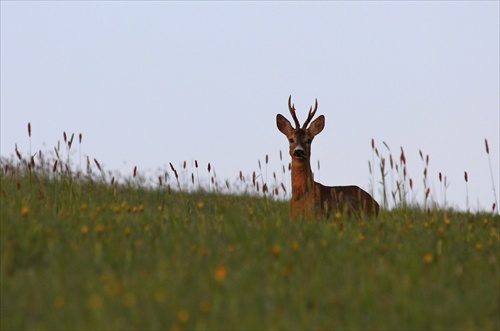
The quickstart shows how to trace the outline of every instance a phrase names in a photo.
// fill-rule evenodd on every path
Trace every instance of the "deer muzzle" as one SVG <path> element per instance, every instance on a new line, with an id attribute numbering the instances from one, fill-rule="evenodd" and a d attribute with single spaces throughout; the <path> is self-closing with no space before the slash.
<path id="1" fill-rule="evenodd" d="M 307 157 L 306 153 L 304 149 L 300 147 L 297 147 L 293 152 L 293 157 L 294 157 L 298 159 L 305 159 Z"/>

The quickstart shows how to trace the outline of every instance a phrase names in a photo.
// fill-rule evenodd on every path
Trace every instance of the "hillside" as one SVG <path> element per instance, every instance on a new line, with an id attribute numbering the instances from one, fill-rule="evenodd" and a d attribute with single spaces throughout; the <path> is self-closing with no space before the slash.
<path id="1" fill-rule="evenodd" d="M 120 185 L 99 180 L 99 176 L 86 177 L 60 165 L 35 167 L 21 163 L 3 163 L 1 175 L 1 329 L 12 329 L 306 329 L 498 329 L 500 312 L 499 217 L 481 212 L 476 214 L 403 207 L 382 211 L 378 219 L 352 219 L 340 214 L 329 220 L 290 221 L 288 202 L 259 196 L 212 193 L 201 190 L 184 191 L 164 185 L 153 188 L 135 184 L 133 178 Z"/>

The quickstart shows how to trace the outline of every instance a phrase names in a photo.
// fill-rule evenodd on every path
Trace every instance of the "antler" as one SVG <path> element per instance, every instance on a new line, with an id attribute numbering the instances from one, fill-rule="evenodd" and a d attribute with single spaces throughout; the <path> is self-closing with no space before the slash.
<path id="1" fill-rule="evenodd" d="M 311 107 L 307 118 L 303 125 L 302 129 L 307 129 L 307 127 L 314 116 L 317 110 L 318 106 L 318 103 L 316 98 L 314 111 L 312 111 L 312 105 Z"/>
<path id="2" fill-rule="evenodd" d="M 294 104 L 291 103 L 291 95 L 290 95 L 288 100 L 288 104 L 289 110 L 292 116 L 295 123 L 297 129 L 300 128 L 300 124 L 298 120 L 296 115 L 295 110 Z"/>

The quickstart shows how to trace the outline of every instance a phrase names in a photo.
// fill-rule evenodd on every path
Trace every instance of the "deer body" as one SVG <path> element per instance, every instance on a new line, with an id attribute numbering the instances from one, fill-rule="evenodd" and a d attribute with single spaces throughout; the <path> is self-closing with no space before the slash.
<path id="1" fill-rule="evenodd" d="M 322 114 L 308 126 L 317 110 L 317 99 L 314 111 L 310 109 L 308 117 L 303 126 L 301 128 L 295 113 L 295 109 L 291 102 L 291 95 L 288 101 L 289 109 L 297 128 L 293 128 L 291 124 L 285 117 L 280 114 L 277 115 L 277 127 L 288 138 L 290 145 L 290 154 L 292 158 L 291 168 L 292 174 L 292 184 L 291 217 L 294 219 L 302 217 L 308 219 L 315 217 L 329 217 L 332 213 L 345 211 L 351 214 L 378 214 L 379 210 L 379 205 L 367 192 L 356 186 L 338 186 L 328 187 L 314 181 L 314 177 L 310 166 L 311 144 L 314 137 L 322 131 L 324 127 L 325 119 Z"/>

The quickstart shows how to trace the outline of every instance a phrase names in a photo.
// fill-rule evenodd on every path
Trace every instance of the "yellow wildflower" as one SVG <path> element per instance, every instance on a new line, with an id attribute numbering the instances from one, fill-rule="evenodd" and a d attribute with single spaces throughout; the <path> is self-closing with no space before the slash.
<path id="1" fill-rule="evenodd" d="M 162 288 L 160 288 L 156 290 L 154 294 L 154 300 L 158 303 L 163 304 L 161 303 L 165 303 L 168 297 L 167 292 Z"/>
<path id="2" fill-rule="evenodd" d="M 94 310 L 98 310 L 101 309 L 104 303 L 103 297 L 96 293 L 90 295 L 87 301 L 88 306 L 92 309 Z"/>
<path id="3" fill-rule="evenodd" d="M 209 253 L 208 249 L 204 248 L 200 248 L 199 251 L 200 256 L 204 257 L 205 256 Z"/>
<path id="4" fill-rule="evenodd" d="M 202 302 L 200 305 L 200 312 L 203 314 L 209 314 L 212 309 L 212 305 L 210 303 L 206 302 Z"/>
<path id="5" fill-rule="evenodd" d="M 187 310 L 183 309 L 178 312 L 177 318 L 180 324 L 186 324 L 189 320 L 189 312 Z"/>
<path id="6" fill-rule="evenodd" d="M 281 246 L 277 244 L 276 244 L 272 246 L 271 251 L 273 255 L 278 256 L 280 255 L 281 251 Z"/>
<path id="7" fill-rule="evenodd" d="M 96 226 L 96 230 L 99 234 L 100 233 L 104 232 L 105 228 L 105 225 L 101 223 Z"/>
<path id="8" fill-rule="evenodd" d="M 125 292 L 122 298 L 122 303 L 125 307 L 130 308 L 131 308 L 135 305 L 136 301 L 135 295 L 131 292 Z"/>
<path id="9" fill-rule="evenodd" d="M 23 217 L 27 217 L 29 213 L 29 208 L 26 206 L 24 206 L 21 210 L 21 214 Z"/>
<path id="10" fill-rule="evenodd" d="M 227 275 L 227 271 L 228 271 L 226 267 L 222 265 L 221 265 L 217 267 L 215 271 L 215 279 L 219 282 L 220 282 L 224 281 Z"/>
<path id="11" fill-rule="evenodd" d="M 433 262 L 434 261 L 434 257 L 433 254 L 429 253 L 428 253 L 424 255 L 423 260 L 425 264 L 429 264 Z"/>
<path id="12" fill-rule="evenodd" d="M 64 306 L 65 302 L 64 298 L 60 296 L 57 296 L 54 300 L 54 306 L 56 309 L 60 309 Z"/>
<path id="13" fill-rule="evenodd" d="M 83 225 L 81 228 L 81 231 L 82 235 L 86 235 L 89 231 L 89 227 L 87 225 Z"/>
<path id="14" fill-rule="evenodd" d="M 281 276 L 285 277 L 289 276 L 289 275 L 291 272 L 291 267 L 287 266 L 285 266 L 281 268 L 280 272 Z"/>

